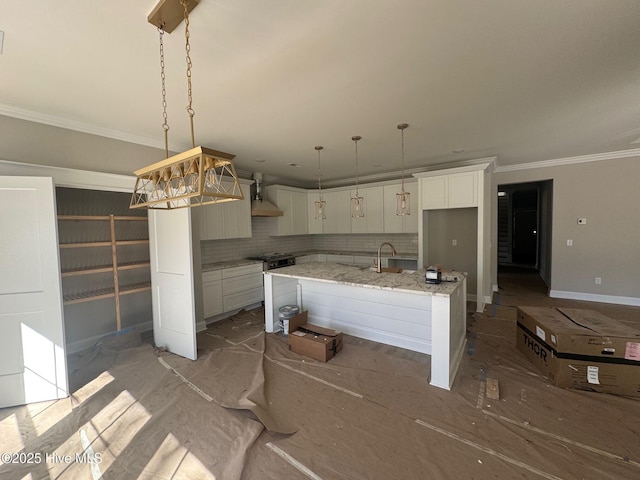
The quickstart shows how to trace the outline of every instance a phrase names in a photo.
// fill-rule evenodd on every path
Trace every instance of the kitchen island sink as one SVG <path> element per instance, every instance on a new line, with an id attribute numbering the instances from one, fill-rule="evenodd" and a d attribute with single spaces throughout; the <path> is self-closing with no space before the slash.
<path id="1" fill-rule="evenodd" d="M 277 331 L 278 309 L 284 305 L 296 304 L 309 312 L 309 322 L 340 330 L 347 334 L 431 355 L 430 384 L 441 388 L 450 389 L 463 353 L 466 339 L 466 275 L 456 272 L 455 280 L 434 285 L 425 283 L 424 271 L 405 271 L 401 274 L 384 272 L 380 273 L 367 267 L 329 263 L 307 263 L 265 272 L 265 328 L 267 332 Z"/>

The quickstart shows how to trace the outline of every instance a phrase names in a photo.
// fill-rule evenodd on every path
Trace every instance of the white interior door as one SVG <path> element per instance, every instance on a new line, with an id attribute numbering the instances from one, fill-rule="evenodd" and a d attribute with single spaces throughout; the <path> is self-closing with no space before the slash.
<path id="1" fill-rule="evenodd" d="M 152 290 L 154 339 L 156 346 L 165 348 L 169 351 L 192 360 L 197 359 L 196 332 L 196 307 L 195 296 L 191 208 L 183 208 L 169 211 L 149 210 L 150 252 Z"/>
<path id="2" fill-rule="evenodd" d="M 0 407 L 16 405 L 68 397 L 68 388 L 62 302 L 54 186 L 52 178 L 4 176 L 0 178 L 0 274 Z"/>

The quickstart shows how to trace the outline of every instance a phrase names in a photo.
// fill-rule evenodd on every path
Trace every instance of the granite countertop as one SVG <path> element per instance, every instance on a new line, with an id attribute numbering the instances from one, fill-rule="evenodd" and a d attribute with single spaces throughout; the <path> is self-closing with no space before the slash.
<path id="1" fill-rule="evenodd" d="M 307 251 L 303 251 L 293 252 L 292 255 L 297 257 L 306 255 L 323 254 L 346 255 L 377 257 L 377 250 L 373 251 L 343 251 L 321 250 L 309 250 Z M 418 257 L 417 253 L 406 253 L 398 252 L 393 258 L 402 258 L 417 259 Z M 381 257 L 386 258 L 392 258 L 389 248 L 385 247 L 381 254 Z"/>
<path id="2" fill-rule="evenodd" d="M 425 279 L 425 270 L 409 271 L 402 273 L 379 273 L 372 271 L 367 267 L 318 262 L 312 262 L 271 270 L 264 273 L 268 274 L 294 278 L 305 278 L 329 283 L 350 285 L 359 287 L 440 296 L 450 296 L 460 284 L 465 274 L 461 272 L 443 272 L 443 280 L 448 279 L 440 284 L 426 284 Z"/>
<path id="3" fill-rule="evenodd" d="M 201 264 L 201 270 L 202 272 L 240 266 L 254 264 L 258 263 L 262 264 L 263 262 L 259 260 L 253 260 L 241 258 L 227 261 L 205 264 Z"/>

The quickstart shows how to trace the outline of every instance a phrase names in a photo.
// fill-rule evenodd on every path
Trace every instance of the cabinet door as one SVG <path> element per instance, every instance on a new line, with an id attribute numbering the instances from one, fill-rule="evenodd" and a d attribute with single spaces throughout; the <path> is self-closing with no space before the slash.
<path id="1" fill-rule="evenodd" d="M 222 203 L 223 211 L 223 224 L 224 238 L 242 238 L 251 237 L 251 225 L 250 198 L 248 185 L 241 185 L 242 190 L 244 195 L 244 199 L 240 200 Z"/>
<path id="2" fill-rule="evenodd" d="M 448 175 L 442 175 L 440 176 L 420 178 L 421 202 L 421 210 L 438 209 L 448 208 Z"/>
<path id="3" fill-rule="evenodd" d="M 410 209 L 410 215 L 404 216 L 400 216 L 396 215 L 396 194 L 401 192 L 401 184 L 393 185 L 385 185 L 383 194 L 384 198 L 384 233 L 418 233 L 418 217 L 421 213 L 419 208 L 418 187 L 418 182 L 414 181 L 412 182 L 405 182 L 405 191 L 409 193 Z"/>
<path id="4" fill-rule="evenodd" d="M 201 216 L 201 240 L 215 240 L 224 238 L 223 215 L 223 204 L 213 204 L 200 207 L 202 209 Z"/>
<path id="5" fill-rule="evenodd" d="M 448 207 L 451 208 L 470 207 L 477 206 L 477 172 L 473 171 L 448 175 Z"/>
<path id="6" fill-rule="evenodd" d="M 275 235 L 288 235 L 292 234 L 292 229 L 293 225 L 292 218 L 292 205 L 291 192 L 286 190 L 272 189 L 267 189 L 267 198 L 283 212 L 283 215 L 276 218 L 275 222 L 276 226 Z"/>
<path id="7" fill-rule="evenodd" d="M 292 221 L 292 228 L 291 230 L 292 234 L 304 234 L 308 233 L 308 223 L 307 192 L 289 192 L 290 194 Z"/>
<path id="8" fill-rule="evenodd" d="M 326 218 L 324 221 L 324 233 L 351 233 L 350 200 L 350 193 L 347 189 L 346 191 L 333 191 L 324 193 L 324 197 L 326 202 Z"/>
<path id="9" fill-rule="evenodd" d="M 400 192 L 400 185 L 385 185 L 383 191 L 384 197 L 383 201 L 384 215 L 384 233 L 402 233 L 403 229 L 403 217 L 396 215 L 396 194 Z M 414 208 L 412 204 L 410 208 Z"/>
<path id="10" fill-rule="evenodd" d="M 309 191 L 307 195 L 307 201 L 308 223 L 308 234 L 320 234 L 324 232 L 324 221 L 321 219 L 315 219 L 315 203 L 318 199 L 319 196 L 317 191 Z"/>
<path id="11" fill-rule="evenodd" d="M 418 192 L 418 182 L 412 182 L 410 183 L 405 183 L 405 191 L 410 193 L 410 215 L 404 216 L 395 216 L 402 219 L 402 233 L 418 233 L 418 216 L 422 214 L 419 209 Z"/>
<path id="12" fill-rule="evenodd" d="M 203 284 L 204 317 L 207 318 L 223 313 L 223 304 L 222 285 L 221 281 L 217 281 Z"/>
<path id="13" fill-rule="evenodd" d="M 384 230 L 383 224 L 384 224 L 383 218 L 384 214 L 384 199 L 383 186 L 377 187 L 369 187 L 365 189 L 367 211 L 365 212 L 366 226 L 366 233 L 382 233 Z"/>
<path id="14" fill-rule="evenodd" d="M 367 187 L 359 189 L 359 194 L 364 198 L 364 207 L 365 217 L 351 217 L 351 233 L 382 233 L 384 228 L 384 190 L 381 185 L 380 187 Z M 350 191 L 350 197 L 355 196 L 355 190 Z M 350 202 L 347 207 L 350 208 Z"/>

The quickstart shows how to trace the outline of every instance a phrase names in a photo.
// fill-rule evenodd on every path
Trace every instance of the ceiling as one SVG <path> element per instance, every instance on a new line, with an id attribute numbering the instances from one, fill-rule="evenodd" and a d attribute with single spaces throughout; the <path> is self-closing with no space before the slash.
<path id="1" fill-rule="evenodd" d="M 317 179 L 318 158 L 313 146 L 324 145 L 321 161 L 323 183 L 348 179 L 355 175 L 354 135 L 363 136 L 358 145 L 360 177 L 383 178 L 400 170 L 400 122 L 410 123 L 405 133 L 405 167 L 411 171 L 496 155 L 499 166 L 638 148 L 640 143 L 640 3 L 636 0 L 396 0 L 201 0 L 190 18 L 195 144 L 236 154 L 236 167 L 310 185 Z M 31 120 L 164 149 L 158 32 L 147 20 L 156 0 L 90 2 L 41 0 L 37 2 L 0 1 L 0 30 L 5 33 L 0 63 L 0 115 Z M 180 151 L 191 147 L 188 124 L 183 22 L 171 35 L 164 35 L 170 150 Z M 85 169 L 127 174 L 149 162 L 139 157 L 110 159 L 109 163 L 87 154 Z"/>

